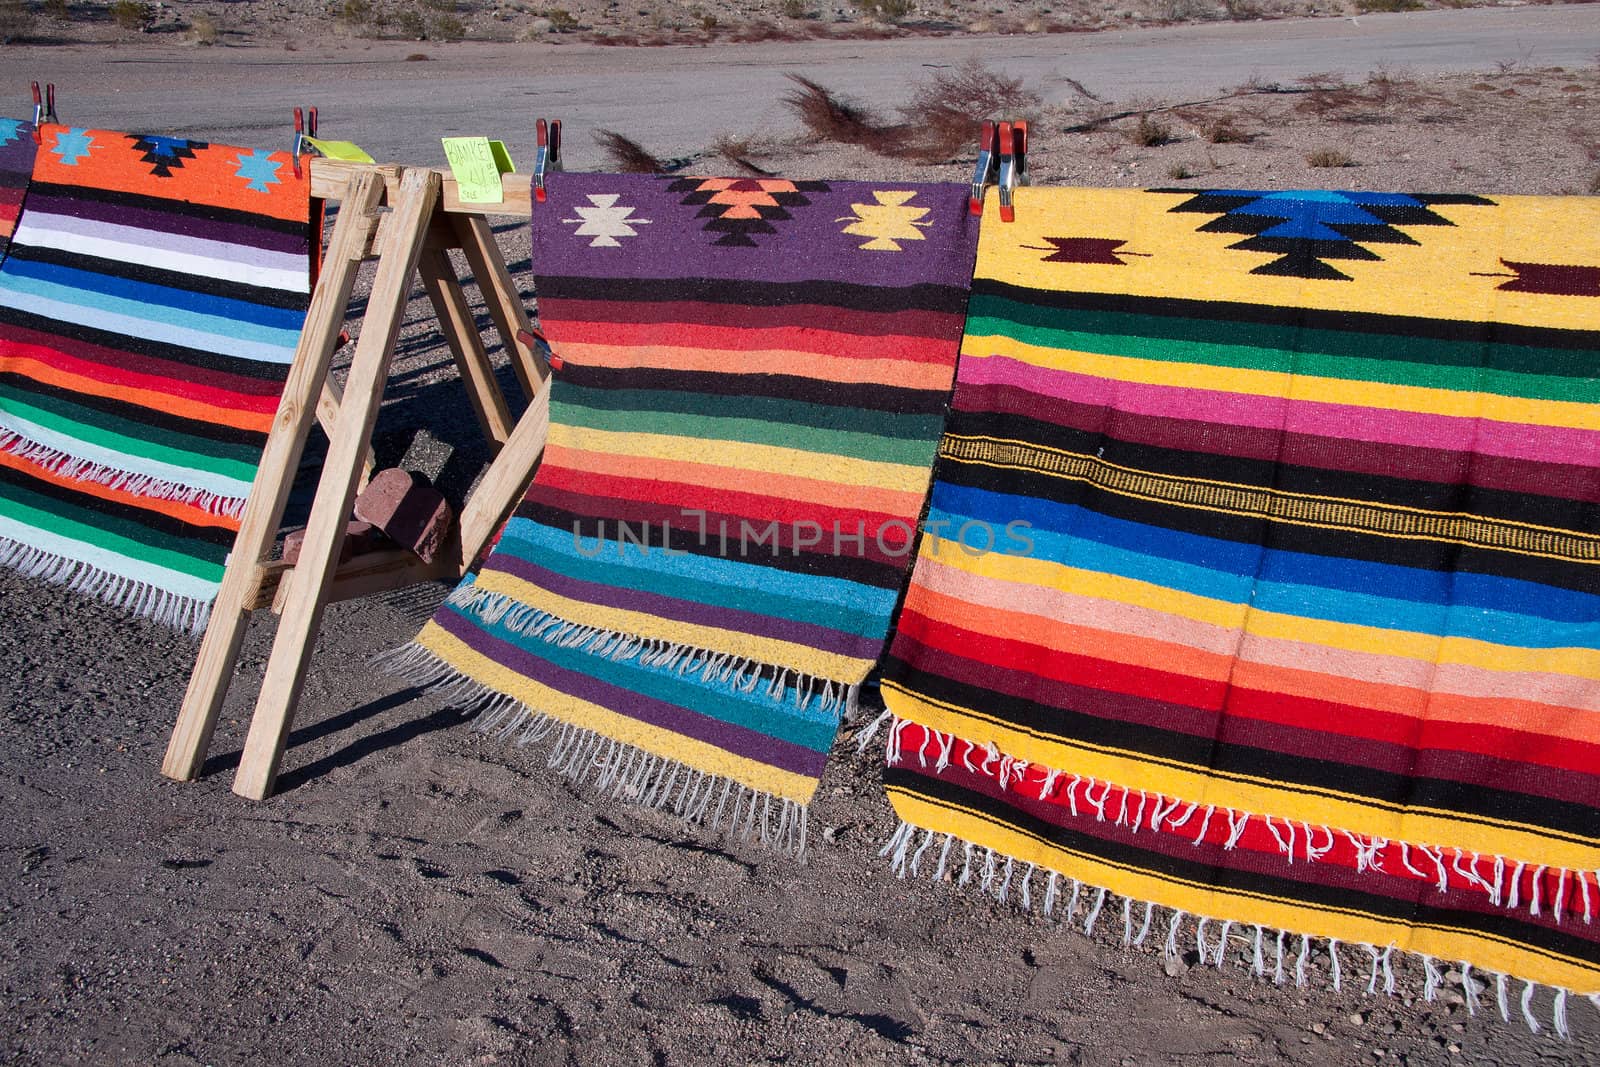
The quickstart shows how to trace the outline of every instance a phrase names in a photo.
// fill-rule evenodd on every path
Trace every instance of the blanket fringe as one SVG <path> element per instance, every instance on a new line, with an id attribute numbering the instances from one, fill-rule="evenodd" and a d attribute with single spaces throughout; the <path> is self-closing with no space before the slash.
<path id="1" fill-rule="evenodd" d="M 1492 905 L 1512 912 L 1524 907 L 1531 917 L 1539 917 L 1544 908 L 1558 925 L 1566 920 L 1591 924 L 1600 910 L 1600 871 L 1538 866 L 1450 846 L 1416 843 L 1362 835 L 1341 829 L 1226 807 L 1205 805 L 1005 756 L 992 742 L 985 746 L 885 713 L 862 734 L 861 747 L 889 720 L 886 761 L 890 766 L 914 759 L 924 768 L 932 761 L 936 772 L 958 761 L 969 771 L 993 775 L 1002 789 L 1065 803 L 1073 815 L 1093 813 L 1096 819 L 1141 832 L 1181 835 L 1198 847 L 1214 826 L 1228 828 L 1222 848 L 1233 851 L 1250 828 L 1266 831 L 1288 864 L 1321 862 L 1340 840 L 1349 843 L 1355 853 L 1355 871 L 1403 872 L 1435 887 L 1440 894 L 1453 890 L 1477 891 Z M 912 729 L 922 732 L 912 736 L 915 748 L 906 748 L 906 733 Z"/>
<path id="2" fill-rule="evenodd" d="M 242 517 L 246 498 L 223 496 L 207 490 L 142 474 L 111 466 L 93 463 L 25 437 L 10 429 L 0 428 L 0 450 L 34 463 L 52 475 L 100 485 L 145 497 L 191 505 L 212 514 L 237 519 Z"/>
<path id="3" fill-rule="evenodd" d="M 853 718 L 858 713 L 859 684 L 829 679 L 749 658 L 714 652 L 698 646 L 645 638 L 615 630 L 578 625 L 561 617 L 523 603 L 506 594 L 480 589 L 471 581 L 463 581 L 447 598 L 446 603 L 519 635 L 540 638 L 547 643 L 680 676 L 698 674 L 703 682 L 722 684 L 737 692 L 762 692 L 776 703 L 788 698 L 798 710 L 843 719 Z"/>
<path id="4" fill-rule="evenodd" d="M 422 646 L 409 645 L 377 657 L 375 665 L 419 688 L 442 694 L 450 704 L 478 713 L 473 729 L 519 745 L 549 741 L 546 764 L 579 787 L 588 784 L 597 794 L 677 815 L 685 823 L 749 843 L 755 841 L 804 863 L 808 836 L 808 807 L 648 751 L 535 710 L 467 676 Z"/>
<path id="5" fill-rule="evenodd" d="M 204 632 L 213 601 L 183 596 L 157 586 L 103 570 L 88 563 L 45 551 L 5 537 L 0 537 L 0 566 L 16 571 L 27 578 L 46 581 L 99 600 L 120 609 L 192 635 Z"/>
<path id="6" fill-rule="evenodd" d="M 1091 937 L 1103 913 L 1120 914 L 1121 944 L 1141 948 L 1160 923 L 1165 925 L 1162 954 L 1176 959 L 1192 935 L 1196 962 L 1221 970 L 1230 963 L 1281 985 L 1292 980 L 1297 987 L 1307 987 L 1319 953 L 1326 957 L 1326 979 L 1337 992 L 1344 984 L 1344 971 L 1355 965 L 1347 955 L 1351 948 L 1335 940 L 1263 925 L 1223 920 L 1128 897 L 946 833 L 901 821 L 879 852 L 896 876 L 967 885 L 1002 904 L 1013 899 L 1023 912 L 1033 913 L 1035 900 L 1040 914 Z M 1468 1013 L 1476 1015 L 1487 987 L 1466 961 L 1459 962 L 1459 983 L 1441 970 L 1435 958 L 1399 950 L 1397 945 L 1358 944 L 1367 953 L 1366 995 L 1395 995 L 1400 985 L 1399 969 L 1403 958 L 1412 972 L 1420 963 L 1423 1000 L 1435 1001 L 1443 984 L 1459 985 Z M 1520 1008 L 1523 1021 L 1535 1034 L 1542 1030 L 1534 998 L 1546 999 L 1535 982 L 1497 973 L 1495 983 L 1500 1016 L 1509 1023 L 1513 1014 L 1508 984 L 1521 980 Z M 1562 1040 L 1570 1037 L 1566 1003 L 1573 990 L 1547 986 L 1551 1027 Z M 1600 1012 L 1600 993 L 1584 995 Z M 1286 961 L 1286 953 L 1297 953 L 1293 963 Z"/>

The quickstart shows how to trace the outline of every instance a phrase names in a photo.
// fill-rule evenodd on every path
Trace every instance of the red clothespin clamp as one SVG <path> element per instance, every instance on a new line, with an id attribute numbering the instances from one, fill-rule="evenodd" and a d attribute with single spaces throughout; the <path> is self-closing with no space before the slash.
<path id="1" fill-rule="evenodd" d="M 304 147 L 304 140 L 306 136 L 314 137 L 318 136 L 318 108 L 311 106 L 308 112 L 300 107 L 293 108 L 294 130 L 294 138 L 292 150 L 292 166 L 295 177 L 299 178 L 303 176 L 301 157 Z"/>
<path id="2" fill-rule="evenodd" d="M 536 123 L 536 136 L 537 148 L 533 180 L 533 191 L 536 202 L 543 203 L 548 199 L 544 181 L 547 174 L 561 170 L 560 142 L 562 121 L 558 119 L 548 121 L 540 117 Z"/>
<path id="3" fill-rule="evenodd" d="M 517 340 L 540 354 L 552 370 L 559 372 L 564 366 L 564 360 L 559 356 L 555 354 L 548 340 L 539 330 L 531 329 L 519 329 L 516 334 Z"/>
<path id="4" fill-rule="evenodd" d="M 55 95 L 53 83 L 48 83 L 42 95 L 39 82 L 35 81 L 30 84 L 34 108 L 33 119 L 33 137 L 36 144 L 42 144 L 42 133 L 40 128 L 44 122 L 58 123 L 55 107 Z"/>
<path id="5" fill-rule="evenodd" d="M 998 186 L 1001 221 L 1009 223 L 1015 220 L 1014 193 L 1017 186 L 1027 184 L 1026 161 L 1026 144 L 1029 125 L 1023 120 L 1015 123 L 1001 122 L 999 129 L 1000 153 Z"/>
<path id="6" fill-rule="evenodd" d="M 995 124 L 992 120 L 984 120 L 981 128 L 977 160 L 972 180 L 969 202 L 969 211 L 974 216 L 982 216 L 985 188 L 995 173 L 998 140 Z"/>

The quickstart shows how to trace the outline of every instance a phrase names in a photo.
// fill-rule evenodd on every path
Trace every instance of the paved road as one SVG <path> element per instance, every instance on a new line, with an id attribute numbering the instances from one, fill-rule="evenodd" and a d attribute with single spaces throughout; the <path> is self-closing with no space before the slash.
<path id="1" fill-rule="evenodd" d="M 722 132 L 782 131 L 794 126 L 781 103 L 790 69 L 889 109 L 907 98 L 910 86 L 934 69 L 974 56 L 1041 89 L 1049 100 L 1071 99 L 1070 78 L 1107 100 L 1181 99 L 1240 84 L 1253 76 L 1281 82 L 1321 70 L 1361 74 L 1381 67 L 1418 73 L 1493 69 L 1502 62 L 1531 66 L 1590 66 L 1600 61 L 1600 4 L 1447 11 L 1356 18 L 1213 24 L 1089 34 L 649 49 L 603 48 L 579 44 L 457 45 L 351 42 L 319 50 L 11 48 L 0 65 L 0 99 L 24 103 L 30 77 L 56 82 L 64 119 L 78 123 L 265 145 L 276 140 L 294 103 L 320 104 L 325 134 L 355 139 L 378 157 L 442 163 L 440 135 L 484 134 L 506 138 L 519 157 L 531 156 L 531 122 L 539 113 L 562 117 L 575 132 L 604 126 L 624 132 L 664 155 L 696 151 Z M 575 169 L 599 165 L 598 154 L 586 135 L 569 137 L 568 160 Z M 432 62 L 405 62 L 406 54 L 430 53 Z"/>

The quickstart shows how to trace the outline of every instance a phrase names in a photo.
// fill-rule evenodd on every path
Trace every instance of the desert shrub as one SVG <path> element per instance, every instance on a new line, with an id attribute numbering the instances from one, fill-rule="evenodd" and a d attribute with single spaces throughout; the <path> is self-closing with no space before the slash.
<path id="1" fill-rule="evenodd" d="M 1171 126 L 1164 122 L 1154 118 L 1148 113 L 1143 113 L 1138 118 L 1138 122 L 1128 133 L 1128 138 L 1133 144 L 1144 147 L 1154 147 L 1167 144 L 1175 140 Z"/>
<path id="2" fill-rule="evenodd" d="M 421 11 L 414 8 L 405 8 L 398 13 L 395 20 L 396 26 L 401 35 L 408 38 L 425 39 L 427 35 L 427 22 Z"/>
<path id="3" fill-rule="evenodd" d="M 851 0 L 855 7 L 866 17 L 873 18 L 888 22 L 896 22 L 910 15 L 915 8 L 911 0 Z"/>
<path id="4" fill-rule="evenodd" d="M 197 14 L 191 19 L 188 30 L 188 38 L 197 45 L 206 46 L 214 46 L 220 39 L 221 28 L 217 20 L 209 15 Z"/>
<path id="5" fill-rule="evenodd" d="M 765 169 L 752 161 L 752 157 L 758 155 L 760 147 L 752 137 L 722 134 L 712 143 L 711 149 L 719 158 L 742 172 L 758 177 L 776 177 L 778 172 Z"/>
<path id="6" fill-rule="evenodd" d="M 117 0 L 109 9 L 113 19 L 118 26 L 127 30 L 144 30 L 154 18 L 154 10 L 141 0 Z"/>
<path id="7" fill-rule="evenodd" d="M 806 19 L 814 19 L 818 17 L 816 12 L 810 8 L 805 0 L 784 0 L 781 6 L 781 12 L 784 17 L 797 20 Z"/>
<path id="8" fill-rule="evenodd" d="M 551 8 L 543 11 L 543 17 L 548 19 L 554 32 L 571 32 L 577 30 L 580 24 L 577 18 L 564 8 Z"/>
<path id="9" fill-rule="evenodd" d="M 664 173 L 666 168 L 663 162 L 637 142 L 611 130 L 602 128 L 594 131 L 593 139 L 605 154 L 612 170 L 627 173 Z"/>
<path id="10" fill-rule="evenodd" d="M 907 129 L 903 154 L 931 161 L 945 161 L 976 144 L 976 137 L 984 119 L 1021 119 L 1034 117 L 1043 103 L 1038 93 L 1026 87 L 1022 79 L 1005 76 L 972 59 L 938 75 L 916 89 L 910 103 L 901 109 Z"/>
<path id="11" fill-rule="evenodd" d="M 466 25 L 461 18 L 453 14 L 443 14 L 436 17 L 433 21 L 429 36 L 434 39 L 448 41 L 457 41 L 463 39 L 467 33 Z"/>
<path id="12" fill-rule="evenodd" d="M 1421 10 L 1425 6 L 1420 0 L 1356 0 L 1356 9 L 1362 13 L 1391 13 Z"/>
<path id="13" fill-rule="evenodd" d="M 1184 162 L 1171 164 L 1167 170 L 1167 176 L 1174 180 L 1186 180 L 1197 176 L 1198 171 L 1189 164 Z"/>
<path id="14" fill-rule="evenodd" d="M 1247 143 L 1254 139 L 1252 135 L 1238 127 L 1231 117 L 1221 117 L 1206 123 L 1202 127 L 1202 133 L 1207 141 L 1214 144 L 1235 143 Z"/>
<path id="15" fill-rule="evenodd" d="M 809 36 L 803 31 L 789 30 L 771 21 L 759 19 L 737 27 L 731 35 L 732 40 L 742 43 L 757 43 L 769 41 L 791 41 Z"/>
<path id="16" fill-rule="evenodd" d="M 994 72 L 973 59 L 917 87 L 910 103 L 900 109 L 902 122 L 889 124 L 867 109 L 833 94 L 830 90 L 797 74 L 788 75 L 797 87 L 784 99 L 787 106 L 796 114 L 807 131 L 819 140 L 863 146 L 881 155 L 935 162 L 945 161 L 975 147 L 982 121 L 990 118 L 1013 119 L 1032 118 L 1042 105 L 1040 96 L 1017 79 Z"/>
<path id="17" fill-rule="evenodd" d="M 837 96 L 816 82 L 794 73 L 786 75 L 797 87 L 786 95 L 784 103 L 799 119 L 808 132 L 821 140 L 841 143 L 862 145 L 877 150 L 900 136 L 893 128 L 882 125 L 869 110 Z"/>
<path id="18" fill-rule="evenodd" d="M 1354 166 L 1355 162 L 1348 154 L 1339 149 L 1325 147 L 1308 152 L 1305 158 L 1308 165 L 1313 168 L 1338 168 Z"/>
<path id="19" fill-rule="evenodd" d="M 342 20 L 354 24 L 362 24 L 368 22 L 374 14 L 374 9 L 371 0 L 344 0 L 339 9 L 338 17 Z"/>
<path id="20" fill-rule="evenodd" d="M 28 36 L 34 29 L 37 19 L 36 15 L 24 0 L 0 0 L 0 44 L 9 44 Z"/>
<path id="21" fill-rule="evenodd" d="M 44 0 L 42 7 L 43 12 L 49 17 L 62 21 L 69 21 L 73 18 L 69 0 Z"/>

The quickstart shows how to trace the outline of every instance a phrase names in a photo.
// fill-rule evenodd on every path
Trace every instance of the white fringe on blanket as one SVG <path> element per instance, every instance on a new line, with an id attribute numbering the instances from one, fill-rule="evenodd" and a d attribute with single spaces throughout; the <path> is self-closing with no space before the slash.
<path id="1" fill-rule="evenodd" d="M 471 582 L 462 582 L 447 598 L 447 603 L 521 636 L 536 637 L 563 648 L 573 648 L 620 662 L 637 662 L 640 666 L 681 676 L 697 674 L 704 683 L 722 683 L 739 692 L 761 691 L 775 702 L 784 700 L 786 692 L 799 711 L 813 710 L 851 721 L 857 714 L 859 685 L 827 679 L 745 657 L 719 653 L 691 645 L 644 638 L 609 629 L 579 625 L 545 611 L 531 607 L 506 594 L 479 589 Z"/>
<path id="2" fill-rule="evenodd" d="M 1003 791 L 1019 791 L 1042 800 L 1064 801 L 1073 816 L 1093 811 L 1097 822 L 1109 821 L 1132 831 L 1181 835 L 1199 847 L 1213 825 L 1229 827 L 1223 850 L 1232 851 L 1250 827 L 1267 829 L 1288 864 L 1319 862 L 1340 839 L 1348 841 L 1356 854 L 1356 873 L 1403 871 L 1445 893 L 1453 889 L 1478 892 L 1494 906 L 1510 911 L 1525 910 L 1532 918 L 1547 914 L 1558 925 L 1568 920 L 1591 924 L 1600 912 L 1600 870 L 1552 867 L 1449 846 L 1395 840 L 1238 809 L 1188 802 L 1153 791 L 1130 788 L 1090 776 L 1078 775 L 1005 755 L 992 743 L 977 748 L 982 760 L 974 764 L 972 748 L 962 753 L 966 771 L 993 776 Z M 943 770 L 953 761 L 957 738 L 885 712 L 857 737 L 858 749 L 863 748 L 886 722 L 891 721 L 885 759 L 892 766 L 914 758 L 924 769 L 932 761 L 935 771 Z M 923 745 L 909 753 L 903 749 L 903 733 L 910 724 L 924 730 Z"/>
<path id="3" fill-rule="evenodd" d="M 245 497 L 222 496 L 211 491 L 88 461 L 22 436 L 9 428 L 0 427 L 0 449 L 37 464 L 54 475 L 92 483 L 150 498 L 187 504 L 214 514 L 239 519 L 247 502 Z"/>
<path id="4" fill-rule="evenodd" d="M 711 774 L 542 713 L 461 673 L 424 647 L 410 644 L 376 658 L 377 666 L 421 689 L 443 694 L 448 703 L 479 714 L 473 729 L 521 745 L 551 739 L 546 764 L 579 786 L 589 783 L 598 794 L 676 815 L 685 822 L 747 843 L 755 841 L 804 863 L 808 833 L 808 806 L 742 785 L 729 778 Z"/>
<path id="5" fill-rule="evenodd" d="M 1176 959 L 1191 941 L 1199 964 L 1221 968 L 1232 959 L 1255 975 L 1282 984 L 1291 978 L 1303 988 L 1320 952 L 1327 957 L 1327 978 L 1335 991 L 1341 990 L 1353 965 L 1359 983 L 1361 963 L 1351 964 L 1339 954 L 1353 949 L 1336 940 L 1254 924 L 1217 919 L 1114 894 L 1106 889 L 968 841 L 902 821 L 880 851 L 900 878 L 923 877 L 965 886 L 976 881 L 976 890 L 1002 903 L 1013 899 L 1029 913 L 1039 900 L 1041 914 L 1092 936 L 1103 915 L 1113 925 L 1119 910 L 1123 945 L 1141 948 L 1153 931 L 1160 938 L 1159 924 L 1165 924 L 1164 956 Z M 1363 942 L 1352 947 L 1365 951 L 1369 968 L 1364 992 L 1396 994 L 1400 979 L 1396 972 L 1421 966 L 1422 999 L 1433 1003 L 1447 979 L 1438 959 Z M 1535 1034 L 1543 1030 L 1534 1003 L 1539 983 L 1493 972 L 1496 1007 L 1504 1021 L 1512 1020 L 1510 984 L 1521 981 L 1520 1015 Z M 1564 1039 L 1570 1037 L 1567 1009 L 1568 997 L 1583 995 L 1600 1011 L 1600 993 L 1579 994 L 1559 986 L 1549 988 L 1548 1011 L 1554 1033 Z M 1489 985 L 1466 961 L 1459 962 L 1461 994 L 1470 1014 L 1476 1015 Z M 1043 886 L 1033 886 L 1037 875 Z"/>
<path id="6" fill-rule="evenodd" d="M 1348 963 L 1341 959 L 1339 940 L 1199 915 L 1128 897 L 957 837 L 902 821 L 879 852 L 899 878 L 917 877 L 964 886 L 976 881 L 976 890 L 1003 903 L 1013 899 L 1029 913 L 1038 899 L 1044 918 L 1056 918 L 1090 936 L 1103 915 L 1115 916 L 1120 905 L 1123 945 L 1142 947 L 1159 921 L 1165 924 L 1164 956 L 1175 959 L 1191 937 L 1199 964 L 1222 968 L 1232 956 L 1259 978 L 1270 974 L 1277 985 L 1292 977 L 1297 987 L 1305 987 L 1319 951 L 1327 956 L 1327 978 L 1336 991 L 1342 990 Z M 1396 993 L 1401 959 L 1422 968 L 1422 998 L 1433 1003 L 1447 978 L 1437 958 L 1362 942 L 1355 945 L 1368 955 L 1367 995 Z M 1539 983 L 1492 971 L 1496 1007 L 1505 1021 L 1512 1019 L 1510 983 L 1523 982 L 1519 1002 L 1521 1019 L 1535 1034 L 1542 1030 L 1534 1005 Z M 858 750 L 865 749 L 884 723 L 892 720 L 885 761 L 892 766 L 908 758 L 899 745 L 899 735 L 908 722 L 886 711 L 857 736 Z M 1559 986 L 1550 989 L 1549 1017 L 1552 1030 L 1563 1039 L 1570 1037 L 1567 1009 L 1568 997 L 1584 996 L 1600 1011 L 1600 992 L 1579 993 Z M 1463 1000 L 1470 1014 L 1476 1015 L 1489 984 L 1475 977 L 1471 963 L 1458 963 Z M 1025 783 L 1026 763 L 1001 778 L 1003 790 Z M 927 730 L 942 747 L 936 767 L 948 766 L 950 736 Z M 1109 815 L 1104 794 L 1089 806 L 1101 820 Z M 1006 759 L 991 744 L 988 754 L 994 760 Z M 1043 895 L 1032 885 L 1037 874 L 1043 883 Z M 1240 835 L 1230 827 L 1233 842 Z"/>
<path id="7" fill-rule="evenodd" d="M 203 633 L 208 621 L 212 602 L 178 594 L 151 584 L 109 572 L 83 561 L 61 556 L 0 536 L 0 565 L 19 572 L 25 577 L 50 582 L 191 635 Z"/>

